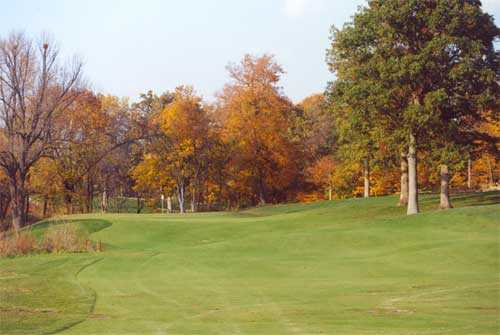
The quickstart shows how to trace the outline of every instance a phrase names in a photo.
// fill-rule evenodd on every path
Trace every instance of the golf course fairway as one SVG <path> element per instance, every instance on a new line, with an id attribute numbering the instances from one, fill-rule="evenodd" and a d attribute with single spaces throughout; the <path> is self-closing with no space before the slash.
<path id="1" fill-rule="evenodd" d="M 434 195 L 421 196 L 423 214 L 406 216 L 404 208 L 397 207 L 395 196 L 261 207 L 243 211 L 178 215 L 144 214 L 102 214 L 67 216 L 66 220 L 75 222 L 93 232 L 90 238 L 102 241 L 105 251 L 98 253 L 37 255 L 0 259 L 0 334 L 239 334 L 372 334 L 414 335 L 419 334 L 498 334 L 500 313 L 499 253 L 500 249 L 500 192 L 456 195 L 452 199 L 455 209 L 437 210 L 438 198 Z"/>

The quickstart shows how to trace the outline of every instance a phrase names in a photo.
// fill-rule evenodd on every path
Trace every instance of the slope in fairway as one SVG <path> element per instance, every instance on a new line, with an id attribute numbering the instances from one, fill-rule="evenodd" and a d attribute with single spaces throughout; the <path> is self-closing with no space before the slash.
<path id="1" fill-rule="evenodd" d="M 0 334 L 374 334 L 497 334 L 500 303 L 499 259 L 500 193 L 456 196 L 454 203 L 458 208 L 447 211 L 435 211 L 436 196 L 423 197 L 425 213 L 410 217 L 404 216 L 404 209 L 394 207 L 395 197 L 326 202 L 304 205 L 269 206 L 236 213 L 219 213 L 184 215 L 110 215 L 76 216 L 71 218 L 94 231 L 93 238 L 102 240 L 106 247 L 105 252 L 96 254 L 42 255 L 0 260 Z"/>

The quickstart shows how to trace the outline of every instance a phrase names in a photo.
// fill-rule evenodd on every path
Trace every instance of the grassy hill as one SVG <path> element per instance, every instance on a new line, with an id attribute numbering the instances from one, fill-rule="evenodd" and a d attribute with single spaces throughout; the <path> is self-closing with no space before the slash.
<path id="1" fill-rule="evenodd" d="M 39 255 L 0 260 L 0 334 L 357 334 L 497 334 L 499 330 L 500 302 L 499 254 L 500 250 L 500 192 L 477 194 L 465 194 L 454 198 L 455 210 L 436 211 L 436 196 L 423 196 L 424 214 L 408 217 L 404 215 L 404 209 L 395 207 L 396 197 L 388 197 L 263 207 L 235 213 L 206 213 L 186 215 L 128 214 L 73 216 L 68 218 L 94 232 L 91 238 L 103 240 L 106 252 L 90 254 Z"/>

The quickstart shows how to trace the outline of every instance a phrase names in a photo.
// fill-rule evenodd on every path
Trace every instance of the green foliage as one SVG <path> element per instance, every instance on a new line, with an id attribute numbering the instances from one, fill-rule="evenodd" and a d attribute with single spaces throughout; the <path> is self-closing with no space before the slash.
<path id="1" fill-rule="evenodd" d="M 350 123 L 371 122 L 377 123 L 367 127 L 382 126 L 385 134 L 400 142 L 410 132 L 419 135 L 433 135 L 436 141 L 443 140 L 453 141 L 458 135 L 452 128 L 464 130 L 484 116 L 480 113 L 495 103 L 498 96 L 498 59 L 492 43 L 499 35 L 499 30 L 493 22 L 492 17 L 482 11 L 479 1 L 442 0 L 438 1 L 422 1 L 374 0 L 355 14 L 353 21 L 340 30 L 333 28 L 332 33 L 332 46 L 328 53 L 328 64 L 337 74 L 339 81 L 332 85 L 330 90 L 334 96 L 358 113 L 361 108 L 365 114 Z M 424 141 L 429 142 L 432 137 L 426 137 Z"/>

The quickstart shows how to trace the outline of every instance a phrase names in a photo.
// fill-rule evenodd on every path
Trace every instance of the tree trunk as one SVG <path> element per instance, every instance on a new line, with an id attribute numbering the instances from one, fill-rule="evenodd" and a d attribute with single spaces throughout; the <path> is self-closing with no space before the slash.
<path id="1" fill-rule="evenodd" d="M 25 224 L 25 213 L 24 198 L 21 194 L 23 192 L 16 189 L 11 192 L 11 197 L 12 199 L 11 204 L 12 226 L 16 232 Z"/>
<path id="2" fill-rule="evenodd" d="M 182 215 L 185 212 L 184 207 L 184 185 L 182 184 L 180 185 L 178 185 L 177 195 L 179 204 L 179 210 Z"/>
<path id="3" fill-rule="evenodd" d="M 401 173 L 400 190 L 400 198 L 398 204 L 398 206 L 406 206 L 408 203 L 408 163 L 406 154 L 403 152 L 401 152 L 401 156 L 400 169 Z"/>
<path id="4" fill-rule="evenodd" d="M 167 211 L 168 213 L 172 213 L 172 199 L 169 195 L 167 198 Z"/>
<path id="5" fill-rule="evenodd" d="M 102 196 L 101 205 L 102 212 L 105 213 L 108 211 L 108 197 L 106 189 L 103 192 Z"/>
<path id="6" fill-rule="evenodd" d="M 43 211 L 42 216 L 45 218 L 47 216 L 48 202 L 48 198 L 45 194 L 43 204 Z"/>
<path id="7" fill-rule="evenodd" d="M 72 195 L 70 193 L 66 193 L 64 196 L 64 201 L 66 205 L 66 214 L 72 214 L 73 210 L 72 201 Z"/>
<path id="8" fill-rule="evenodd" d="M 262 175 L 260 170 L 258 170 L 258 183 L 259 201 L 259 205 L 265 205 L 266 203 L 264 192 L 264 184 Z"/>
<path id="9" fill-rule="evenodd" d="M 328 198 L 331 202 L 332 198 L 332 188 L 330 185 L 328 188 Z"/>
<path id="10" fill-rule="evenodd" d="M 193 187 L 191 189 L 191 212 L 196 212 L 196 189 L 197 188 Z"/>
<path id="11" fill-rule="evenodd" d="M 449 173 L 448 166 L 444 164 L 442 164 L 440 168 L 441 189 L 440 198 L 440 203 L 439 208 L 442 209 L 447 209 L 452 208 L 452 206 L 449 197 Z"/>
<path id="12" fill-rule="evenodd" d="M 73 195 L 75 187 L 74 184 L 68 181 L 64 181 L 64 189 L 65 191 L 64 200 L 66 207 L 66 214 L 73 214 L 73 204 L 72 199 L 73 201 Z"/>
<path id="13" fill-rule="evenodd" d="M 489 188 L 492 188 L 494 184 L 493 171 L 490 159 L 489 157 L 486 157 L 487 164 L 488 168 L 489 182 Z"/>
<path id="14" fill-rule="evenodd" d="M 417 142 L 415 134 L 410 133 L 409 147 L 408 154 L 408 198 L 407 215 L 417 214 L 419 212 L 418 199 L 417 159 L 417 154 L 416 156 L 417 148 Z"/>
<path id="15" fill-rule="evenodd" d="M 140 196 L 137 196 L 137 208 L 136 213 L 139 214 L 141 213 L 142 209 L 142 202 Z"/>
<path id="16" fill-rule="evenodd" d="M 28 192 L 27 192 L 24 198 L 25 200 L 25 221 L 27 224 L 29 218 L 30 206 L 30 201 Z"/>
<path id="17" fill-rule="evenodd" d="M 261 190 L 259 193 L 259 205 L 265 205 L 266 203 L 264 196 Z"/>
<path id="18" fill-rule="evenodd" d="M 93 210 L 93 192 L 94 194 L 93 183 L 92 179 L 89 174 L 87 177 L 86 202 L 86 211 L 87 213 L 91 213 Z"/>
<path id="19" fill-rule="evenodd" d="M 470 157 L 470 155 L 468 159 L 467 176 L 467 184 L 468 190 L 471 190 L 472 188 L 472 161 Z"/>
<path id="20" fill-rule="evenodd" d="M 26 224 L 26 187 L 25 183 L 26 177 L 22 174 L 16 176 L 10 176 L 9 181 L 9 185 L 11 197 L 11 204 L 12 226 L 16 233 Z"/>
<path id="21" fill-rule="evenodd" d="M 364 161 L 364 173 L 363 171 L 364 179 L 364 198 L 369 198 L 370 196 L 370 169 L 369 162 L 367 158 L 365 158 Z"/>
<path id="22" fill-rule="evenodd" d="M 9 195 L 8 195 L 4 193 L 3 195 L 0 195 L 0 221 L 3 221 L 6 217 L 8 209 L 10 205 L 10 192 Z"/>

